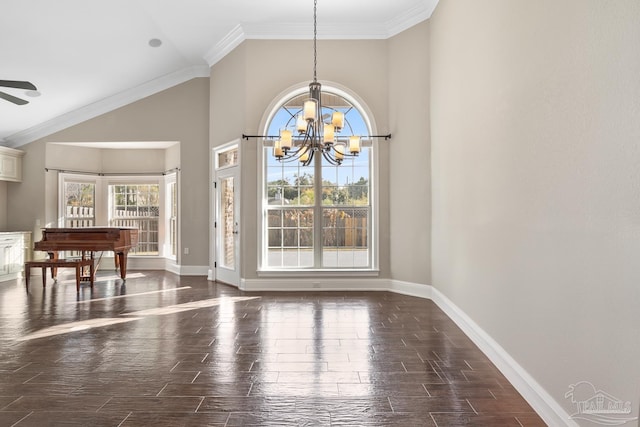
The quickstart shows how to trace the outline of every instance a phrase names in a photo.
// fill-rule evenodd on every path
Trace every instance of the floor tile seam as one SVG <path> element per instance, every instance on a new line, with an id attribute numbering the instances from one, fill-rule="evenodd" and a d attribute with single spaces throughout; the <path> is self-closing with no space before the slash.
<path id="1" fill-rule="evenodd" d="M 199 411 L 199 409 L 205 400 L 205 397 L 200 397 L 200 401 L 196 408 L 195 407 L 194 413 L 198 413 Z"/>
<path id="2" fill-rule="evenodd" d="M 34 414 L 34 411 L 30 411 L 30 412 L 19 420 L 15 422 L 15 423 L 10 426 L 12 427 L 17 426 L 23 421 L 29 417 L 33 414 Z"/>
<path id="3" fill-rule="evenodd" d="M 155 396 L 157 397 L 161 397 L 160 394 L 166 389 L 169 384 L 170 383 L 165 383 L 165 384 L 161 389 Z"/>
<path id="4" fill-rule="evenodd" d="M 7 412 L 6 409 L 13 404 L 19 401 L 25 397 L 26 396 L 21 396 L 17 397 L 12 401 L 5 406 L 4 407 L 0 407 L 0 413 L 3 412 Z"/>
<path id="5" fill-rule="evenodd" d="M 121 427 L 127 420 L 127 419 L 133 415 L 133 412 L 130 411 L 125 417 L 118 425 L 117 427 Z"/>
<path id="6" fill-rule="evenodd" d="M 43 372 L 40 372 L 38 373 L 32 377 L 23 382 L 22 384 L 26 384 L 30 382 L 32 380 L 44 374 Z"/>
<path id="7" fill-rule="evenodd" d="M 109 396 L 107 400 L 95 411 L 96 413 L 100 411 L 103 408 L 110 402 L 114 399 L 114 396 Z"/>
<path id="8" fill-rule="evenodd" d="M 24 365 L 21 366 L 15 370 L 10 373 L 17 373 L 24 369 L 25 368 L 31 365 L 33 365 L 33 362 L 29 362 Z"/>

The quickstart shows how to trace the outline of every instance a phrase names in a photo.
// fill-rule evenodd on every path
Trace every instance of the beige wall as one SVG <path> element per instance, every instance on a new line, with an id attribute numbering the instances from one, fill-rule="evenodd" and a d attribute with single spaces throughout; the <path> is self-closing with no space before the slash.
<path id="1" fill-rule="evenodd" d="M 38 241 L 41 236 L 40 227 L 45 227 L 45 197 L 47 190 L 45 183 L 45 154 L 46 148 L 45 144 L 30 144 L 19 148 L 26 153 L 22 159 L 23 179 L 21 183 L 12 183 L 7 189 L 7 229 L 11 231 L 33 231 L 33 239 Z"/>
<path id="2" fill-rule="evenodd" d="M 248 40 L 211 68 L 211 146 L 215 147 L 240 137 L 243 133 L 260 135 L 264 115 L 275 99 L 293 86 L 299 84 L 306 87 L 313 77 L 312 41 L 284 41 Z M 369 107 L 380 130 L 388 130 L 387 109 L 388 54 L 386 41 L 322 41 L 318 41 L 318 80 L 329 81 L 347 89 L 357 96 Z M 242 221 L 241 226 L 242 252 L 242 277 L 246 279 L 256 278 L 257 258 L 258 210 L 259 196 L 257 170 L 258 162 L 257 139 L 242 142 Z M 383 277 L 389 277 L 388 181 L 380 180 L 380 231 L 381 243 L 380 266 Z M 388 176 L 388 165 L 384 157 L 380 162 L 380 176 Z M 308 61 L 301 58 L 300 52 L 308 52 Z M 275 67 L 271 64 L 287 64 Z"/>
<path id="3" fill-rule="evenodd" d="M 67 164 L 77 165 L 79 161 L 90 168 L 108 168 L 110 172 L 152 171 L 159 172 L 158 166 L 168 163 L 164 152 L 152 151 L 146 154 L 132 151 L 120 158 L 113 151 L 103 151 L 96 157 L 91 152 L 76 148 L 70 151 L 62 146 L 49 145 L 49 158 L 46 154 L 48 142 L 179 141 L 180 189 L 182 206 L 188 207 L 181 210 L 181 245 L 191 248 L 189 255 L 180 254 L 180 264 L 184 266 L 207 266 L 209 246 L 208 235 L 209 200 L 208 187 L 209 166 L 207 162 L 209 117 L 209 79 L 199 78 L 184 83 L 26 145 L 20 148 L 26 152 L 23 162 L 24 170 L 23 182 L 9 191 L 8 228 L 23 230 L 38 229 L 37 222 L 43 226 L 55 223 L 57 212 L 57 174 L 44 172 L 45 167 L 63 168 Z M 175 150 L 170 160 L 175 163 Z M 66 158 L 61 152 L 72 153 Z"/>
<path id="4" fill-rule="evenodd" d="M 245 130 L 244 119 L 246 112 L 246 43 L 243 43 L 212 67 L 210 78 L 210 97 L 211 101 L 210 120 L 210 160 L 213 148 L 240 139 L 242 134 Z M 250 165 L 241 171 L 241 183 L 240 187 L 242 192 L 240 207 L 243 211 L 251 195 L 255 195 L 255 183 L 250 180 L 250 176 L 255 176 L 255 172 L 251 174 L 251 165 L 255 164 L 248 159 L 248 152 L 253 147 L 247 142 L 243 140 L 240 144 L 240 163 Z M 250 212 L 245 211 L 240 224 L 240 235 L 242 251 L 240 263 L 241 269 L 240 274 L 244 278 L 246 260 L 251 256 L 249 236 L 252 226 Z M 210 253 L 210 265 L 214 264 L 215 253 Z M 251 157 L 255 162 L 255 155 Z"/>
<path id="5" fill-rule="evenodd" d="M 389 144 L 389 154 L 390 172 L 388 177 L 390 190 L 389 202 L 390 218 L 390 255 L 391 277 L 395 280 L 425 285 L 431 283 L 431 156 L 430 152 L 429 69 L 429 23 L 425 21 L 389 40 L 389 119 L 393 137 Z"/>
<path id="6" fill-rule="evenodd" d="M 431 106 L 433 173 L 433 284 L 474 320 L 510 354 L 571 415 L 577 408 L 564 396 L 571 384 L 584 380 L 619 399 L 633 402 L 633 416 L 637 416 L 640 393 L 640 186 L 640 4 L 635 0 L 602 1 L 598 0 L 499 0 L 480 2 L 473 0 L 441 0 L 431 20 Z"/>
<path id="7" fill-rule="evenodd" d="M 0 181 L 0 231 L 7 231 L 7 182 L 3 181 Z"/>

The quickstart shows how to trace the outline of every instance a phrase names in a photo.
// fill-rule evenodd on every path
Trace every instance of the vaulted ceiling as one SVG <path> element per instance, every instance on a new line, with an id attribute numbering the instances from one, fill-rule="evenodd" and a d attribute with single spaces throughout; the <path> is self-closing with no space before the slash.
<path id="1" fill-rule="evenodd" d="M 0 80 L 25 80 L 33 83 L 38 91 L 0 87 L 1 92 L 29 101 L 27 105 L 18 105 L 0 98 L 0 145 L 16 147 L 195 77 L 208 77 L 210 67 L 245 39 L 311 39 L 313 35 L 313 0 L 26 0 L 5 0 L 0 15 Z M 318 39 L 386 39 L 429 17 L 439 0 L 317 0 Z"/>

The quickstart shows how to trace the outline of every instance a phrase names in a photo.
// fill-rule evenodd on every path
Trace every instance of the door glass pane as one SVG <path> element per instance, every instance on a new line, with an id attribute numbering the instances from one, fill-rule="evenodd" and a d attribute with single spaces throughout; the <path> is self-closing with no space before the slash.
<path id="1" fill-rule="evenodd" d="M 235 208 L 234 203 L 234 181 L 233 177 L 222 179 L 221 184 L 221 193 L 222 231 L 222 265 L 227 268 L 234 269 L 235 267 L 235 256 L 234 233 L 235 228 L 234 219 L 234 212 Z"/>
<path id="2" fill-rule="evenodd" d="M 224 152 L 218 153 L 218 168 L 223 168 L 229 166 L 233 166 L 238 164 L 238 151 L 237 147 L 230 150 Z"/>

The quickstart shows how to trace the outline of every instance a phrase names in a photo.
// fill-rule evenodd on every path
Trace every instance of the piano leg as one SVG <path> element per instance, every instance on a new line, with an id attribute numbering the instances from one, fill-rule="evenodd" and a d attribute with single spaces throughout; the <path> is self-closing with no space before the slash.
<path id="1" fill-rule="evenodd" d="M 49 258 L 49 259 L 54 260 L 58 260 L 59 256 L 57 251 L 52 251 L 54 252 L 48 252 Z M 51 271 L 51 276 L 54 281 L 57 281 L 57 268 L 52 266 Z M 46 278 L 45 274 L 43 274 L 43 277 Z M 44 269 L 43 268 L 43 273 L 44 273 Z"/>
<path id="2" fill-rule="evenodd" d="M 120 275 L 123 281 L 126 280 L 127 258 L 127 253 L 125 252 L 118 252 L 116 257 L 117 261 L 117 265 L 119 265 L 120 273 Z"/>

